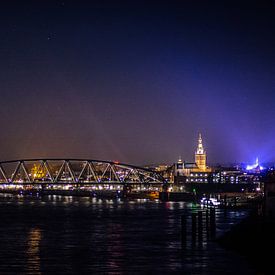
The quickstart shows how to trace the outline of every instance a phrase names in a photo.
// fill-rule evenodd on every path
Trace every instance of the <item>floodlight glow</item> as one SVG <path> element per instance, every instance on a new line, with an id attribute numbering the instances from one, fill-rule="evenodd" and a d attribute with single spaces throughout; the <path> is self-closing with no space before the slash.
<path id="1" fill-rule="evenodd" d="M 257 169 L 264 170 L 264 167 L 259 164 L 259 161 L 257 156 L 255 164 L 251 165 L 247 165 L 246 170 L 250 170 Z"/>

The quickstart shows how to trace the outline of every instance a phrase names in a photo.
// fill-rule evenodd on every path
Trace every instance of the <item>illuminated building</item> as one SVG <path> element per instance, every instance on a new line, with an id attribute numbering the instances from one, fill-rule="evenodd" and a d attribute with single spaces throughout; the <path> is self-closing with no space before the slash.
<path id="1" fill-rule="evenodd" d="M 206 164 L 206 151 L 205 151 L 202 143 L 202 139 L 201 134 L 199 134 L 198 145 L 197 149 L 195 153 L 195 162 L 197 167 L 194 168 L 190 171 L 193 172 L 211 172 L 211 170 Z"/>
<path id="2" fill-rule="evenodd" d="M 182 162 L 181 157 L 175 165 L 174 172 L 175 177 L 174 182 L 180 184 L 186 182 L 202 183 L 206 183 L 209 182 L 209 176 L 211 173 L 211 168 L 207 167 L 206 161 L 207 157 L 206 156 L 206 152 L 203 146 L 201 133 L 199 134 L 197 150 L 195 152 L 195 161 L 194 163 L 186 162 Z"/>
<path id="3" fill-rule="evenodd" d="M 165 164 L 161 164 L 153 167 L 149 167 L 153 170 L 161 174 L 168 182 L 172 182 L 173 180 L 173 166 Z"/>
<path id="4" fill-rule="evenodd" d="M 251 165 L 247 165 L 246 170 L 251 171 L 258 172 L 262 172 L 260 171 L 264 170 L 264 166 L 263 168 L 259 163 L 258 157 L 257 156 L 255 164 Z"/>
<path id="5" fill-rule="evenodd" d="M 223 186 L 223 190 L 239 192 L 262 192 L 263 188 L 263 174 L 253 171 L 248 171 L 244 169 L 240 168 L 232 167 L 219 167 L 212 173 L 210 181 L 214 184 L 219 184 L 217 185 Z"/>
<path id="6" fill-rule="evenodd" d="M 205 171 L 206 169 L 206 153 L 203 147 L 201 134 L 199 134 L 198 145 L 197 149 L 195 153 L 195 161 L 199 170 L 201 171 Z"/>
<path id="7" fill-rule="evenodd" d="M 198 193 L 217 192 L 224 192 L 231 193 L 238 192 L 243 193 L 248 192 L 257 193 L 261 193 L 263 189 L 263 178 L 265 169 L 259 163 L 258 157 L 256 160 L 255 164 L 246 166 L 236 166 L 224 167 L 220 166 L 211 168 L 207 166 L 207 155 L 203 143 L 201 134 L 199 134 L 198 143 L 195 153 L 195 162 L 186 162 L 179 158 L 178 162 L 174 164 L 174 177 L 171 192 L 186 192 L 198 194 Z"/>
<path id="8" fill-rule="evenodd" d="M 179 159 L 177 163 L 175 165 L 175 176 L 184 176 L 185 174 L 184 164 L 180 156 Z"/>

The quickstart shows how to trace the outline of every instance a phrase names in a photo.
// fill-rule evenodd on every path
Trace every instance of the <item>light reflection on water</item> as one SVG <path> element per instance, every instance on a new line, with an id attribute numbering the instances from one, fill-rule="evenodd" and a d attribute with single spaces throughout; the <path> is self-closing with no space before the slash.
<path id="1" fill-rule="evenodd" d="M 215 243 L 207 240 L 207 232 L 203 232 L 203 241 L 199 244 L 192 244 L 190 236 L 185 248 L 181 249 L 180 234 L 180 218 L 182 214 L 187 214 L 189 226 L 191 211 L 196 211 L 201 208 L 193 204 L 180 202 L 166 202 L 142 200 L 136 200 L 130 201 L 62 196 L 47 196 L 43 198 L 0 195 L 0 216 L 1 220 L 0 235 L 0 274 L 17 273 L 22 274 L 71 274 L 104 273 L 157 273 L 218 274 L 231 267 L 232 273 L 228 272 L 226 274 L 243 273 L 252 273 L 250 268 L 243 258 L 224 250 Z M 247 213 L 243 211 L 238 212 L 217 210 L 217 235 L 229 229 L 230 225 L 240 221 Z M 186 231 L 190 234 L 190 225 Z"/>
<path id="2" fill-rule="evenodd" d="M 27 273 L 30 273 L 41 274 L 40 269 L 40 248 L 41 234 L 41 230 L 38 228 L 31 228 L 28 235 L 27 244 L 27 252 L 26 250 L 27 258 Z"/>

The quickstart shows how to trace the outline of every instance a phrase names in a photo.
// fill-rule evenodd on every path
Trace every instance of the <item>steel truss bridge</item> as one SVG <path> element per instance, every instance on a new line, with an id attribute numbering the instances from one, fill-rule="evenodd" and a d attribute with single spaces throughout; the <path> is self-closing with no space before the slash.
<path id="1" fill-rule="evenodd" d="M 62 189 L 75 188 L 85 188 L 89 190 L 93 189 L 100 190 L 106 190 L 110 189 L 119 190 L 125 188 L 125 186 L 132 186 L 139 190 L 159 190 L 166 182 L 164 178 L 157 172 L 137 166 L 108 161 L 80 159 L 26 159 L 22 160 L 4 161 L 0 162 L 0 189 L 17 188 L 58 188 Z"/>

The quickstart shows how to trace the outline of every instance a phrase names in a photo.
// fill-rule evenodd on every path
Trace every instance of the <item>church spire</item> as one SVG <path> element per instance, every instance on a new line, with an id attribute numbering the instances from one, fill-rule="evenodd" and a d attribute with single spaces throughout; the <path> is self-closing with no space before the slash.
<path id="1" fill-rule="evenodd" d="M 197 166 L 200 171 L 205 171 L 207 169 L 206 162 L 206 153 L 203 146 L 202 142 L 202 138 L 201 133 L 199 133 L 198 144 L 197 149 L 195 153 L 195 161 Z"/>
<path id="2" fill-rule="evenodd" d="M 202 142 L 202 138 L 201 133 L 199 133 L 198 144 L 197 151 L 196 149 L 196 154 L 205 154 L 205 153 Z"/>

